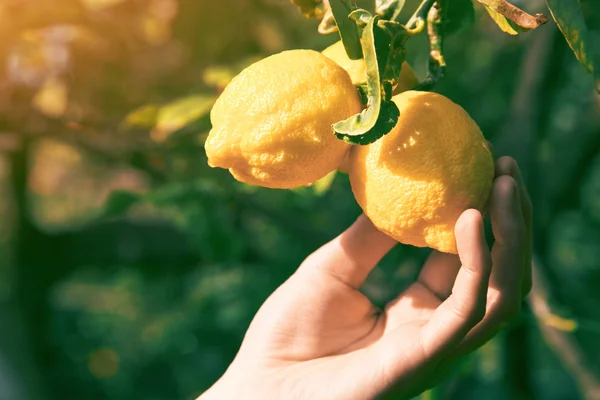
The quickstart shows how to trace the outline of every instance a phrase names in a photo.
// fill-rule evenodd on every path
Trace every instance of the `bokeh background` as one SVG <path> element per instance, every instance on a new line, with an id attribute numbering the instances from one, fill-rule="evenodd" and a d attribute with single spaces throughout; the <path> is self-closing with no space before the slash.
<path id="1" fill-rule="evenodd" d="M 321 50 L 338 39 L 317 34 L 317 21 L 306 20 L 288 0 L 0 0 L 0 400 L 85 399 L 192 399 L 212 384 L 233 358 L 251 318 L 265 298 L 292 273 L 305 256 L 346 228 L 360 214 L 345 175 L 302 190 L 284 191 L 251 187 L 235 182 L 227 172 L 208 168 L 202 144 L 210 127 L 208 113 L 216 96 L 238 70 L 258 58 L 293 47 Z M 535 207 L 535 287 L 520 317 L 502 334 L 462 363 L 446 382 L 422 398 L 457 399 L 524 399 L 569 400 L 600 397 L 600 97 L 594 93 L 592 80 L 576 60 L 552 21 L 534 32 L 511 36 L 502 33 L 479 7 L 474 27 L 447 39 L 447 78 L 436 89 L 464 107 L 477 121 L 499 155 L 514 155 L 524 171 Z M 398 245 L 373 273 L 364 290 L 380 305 L 392 298 L 415 277 L 428 250 Z M 410 39 L 408 59 L 422 79 L 426 74 L 427 38 Z M 581 1 L 591 22 L 600 20 L 597 0 Z M 547 13 L 543 1 L 513 2 L 529 11 Z M 406 12 L 414 11 L 416 1 L 407 1 Z"/>

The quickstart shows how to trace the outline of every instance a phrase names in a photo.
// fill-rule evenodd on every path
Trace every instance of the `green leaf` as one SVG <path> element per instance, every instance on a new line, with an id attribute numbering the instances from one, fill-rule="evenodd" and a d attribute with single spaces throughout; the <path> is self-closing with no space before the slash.
<path id="1" fill-rule="evenodd" d="M 134 205 L 142 200 L 143 196 L 139 193 L 121 190 L 117 190 L 112 192 L 106 201 L 100 216 L 102 218 L 112 218 L 120 216 L 124 214 Z"/>
<path id="2" fill-rule="evenodd" d="M 315 194 L 321 196 L 325 194 L 330 188 L 334 181 L 337 174 L 337 170 L 334 170 L 313 184 L 312 188 Z"/>
<path id="3" fill-rule="evenodd" d="M 484 5 L 492 18 L 503 31 L 513 35 L 515 35 L 520 31 L 525 31 L 535 29 L 547 22 L 547 18 L 541 14 L 531 15 L 504 0 L 478 0 L 478 2 Z"/>
<path id="4" fill-rule="evenodd" d="M 474 24 L 475 18 L 475 13 L 473 4 L 473 0 L 446 0 L 443 2 L 444 22 L 443 31 L 445 35 L 449 35 L 470 27 Z"/>
<path id="5" fill-rule="evenodd" d="M 343 135 L 336 132 L 336 136 L 344 141 L 344 142 L 355 145 L 366 145 L 374 142 L 390 132 L 397 124 L 400 113 L 399 109 L 393 101 L 385 101 L 381 103 L 380 112 L 375 125 L 371 130 L 364 134 L 360 135 Z"/>
<path id="6" fill-rule="evenodd" d="M 347 54 L 350 59 L 355 60 L 362 58 L 361 42 L 357 24 L 348 17 L 352 13 L 353 8 L 349 0 L 330 0 L 330 6 L 343 43 Z"/>
<path id="7" fill-rule="evenodd" d="M 151 129 L 156 123 L 160 106 L 155 104 L 149 104 L 140 107 L 128 113 L 120 125 L 120 130 L 148 129 Z"/>
<path id="8" fill-rule="evenodd" d="M 400 76 L 402 66 L 406 58 L 406 50 L 405 45 L 406 41 L 409 37 L 405 29 L 396 24 L 384 23 L 376 25 L 374 33 L 378 67 L 382 82 L 389 82 L 390 89 L 398 84 L 398 80 Z M 391 92 L 389 96 L 384 96 L 385 99 L 391 99 Z"/>
<path id="9" fill-rule="evenodd" d="M 393 86 L 400 74 L 400 69 L 405 57 L 404 42 L 408 36 L 406 30 L 397 23 L 384 23 L 380 27 L 377 23 L 379 16 L 373 16 L 365 10 L 357 10 L 350 15 L 358 25 L 362 26 L 361 43 L 365 61 L 367 78 L 366 90 L 367 94 L 366 108 L 360 113 L 333 125 L 336 136 L 347 143 L 364 145 L 373 142 L 389 132 L 397 123 L 399 111 L 395 104 L 389 101 Z"/>
<path id="10" fill-rule="evenodd" d="M 333 127 L 335 132 L 340 135 L 356 136 L 365 134 L 371 130 L 376 124 L 380 109 L 382 98 L 382 93 L 380 81 L 380 75 L 375 47 L 374 30 L 375 23 L 379 17 L 372 17 L 371 14 L 363 10 L 353 12 L 352 17 L 357 21 L 367 18 L 370 18 L 363 30 L 360 40 L 365 59 L 367 79 L 367 95 L 368 99 L 367 106 L 362 112 L 351 117 L 343 121 L 336 123 Z"/>
<path id="11" fill-rule="evenodd" d="M 590 73 L 594 72 L 593 56 L 587 27 L 580 5 L 579 0 L 545 0 L 553 18 L 566 39 L 570 47 L 581 64 Z M 600 70 L 600 66 L 596 65 L 596 69 Z"/>
<path id="12" fill-rule="evenodd" d="M 197 120 L 208 116 L 213 105 L 216 100 L 215 96 L 211 95 L 199 95 L 182 98 L 175 101 L 162 107 L 158 113 L 156 124 L 151 134 L 152 139 L 158 142 L 163 142 L 172 134 Z"/>

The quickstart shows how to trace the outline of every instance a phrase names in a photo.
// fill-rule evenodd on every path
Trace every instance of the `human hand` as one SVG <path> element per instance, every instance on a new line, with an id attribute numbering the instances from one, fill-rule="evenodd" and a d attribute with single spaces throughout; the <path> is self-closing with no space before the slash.
<path id="1" fill-rule="evenodd" d="M 433 251 L 423 267 L 417 281 L 382 310 L 378 309 L 359 290 L 370 272 L 396 242 L 376 229 L 364 215 L 342 234 L 310 255 L 292 276 L 267 299 L 251 323 L 238 354 L 222 378 L 199 399 L 203 400 L 220 399 L 371 399 L 391 389 L 398 398 L 414 395 L 434 385 L 459 358 L 484 344 L 518 313 L 522 300 L 531 288 L 531 204 L 517 165 L 510 157 L 503 157 L 496 161 L 496 175 L 490 202 L 490 213 L 495 242 L 490 253 L 485 239 L 482 216 L 477 210 L 466 210 L 455 225 L 458 256 Z"/>

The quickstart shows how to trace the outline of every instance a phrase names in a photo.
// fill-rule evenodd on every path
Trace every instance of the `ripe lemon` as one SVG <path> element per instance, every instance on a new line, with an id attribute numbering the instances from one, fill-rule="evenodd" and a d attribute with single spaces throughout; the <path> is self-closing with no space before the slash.
<path id="1" fill-rule="evenodd" d="M 448 253 L 457 253 L 454 231 L 454 226 L 461 213 L 470 207 L 482 210 L 489 197 L 494 175 L 494 165 L 491 152 L 479 128 L 463 108 L 441 95 L 428 92 L 407 91 L 392 98 L 402 113 L 393 131 L 369 146 L 354 146 L 350 152 L 349 177 L 356 200 L 377 228 L 400 242 L 421 247 L 429 247 Z"/>
<path id="2" fill-rule="evenodd" d="M 365 64 L 364 59 L 352 60 L 348 57 L 342 42 L 339 41 L 323 50 L 322 54 L 333 60 L 348 72 L 354 85 L 364 84 L 367 80 Z M 398 84 L 393 90 L 393 94 L 397 94 L 409 90 L 415 86 L 418 82 L 413 69 L 407 62 L 403 62 Z"/>
<path id="3" fill-rule="evenodd" d="M 266 58 L 251 65 L 234 78 L 219 97 L 211 111 L 212 128 L 205 144 L 209 165 L 228 169 L 237 180 L 251 184 L 272 188 L 292 188 L 311 184 L 336 169 L 351 147 L 335 137 L 332 125 L 361 111 L 362 106 L 358 94 L 347 72 L 333 61 L 318 52 L 310 50 L 290 50 Z"/>

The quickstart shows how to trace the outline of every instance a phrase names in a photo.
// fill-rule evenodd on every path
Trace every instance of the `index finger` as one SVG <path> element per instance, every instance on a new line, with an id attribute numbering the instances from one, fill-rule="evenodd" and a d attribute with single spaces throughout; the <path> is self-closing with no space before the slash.
<path id="1" fill-rule="evenodd" d="M 309 270 L 322 272 L 351 287 L 358 290 L 363 284 L 369 274 L 377 264 L 397 243 L 394 239 L 379 231 L 363 213 L 346 231 L 314 252 L 302 264 L 298 270 Z"/>

